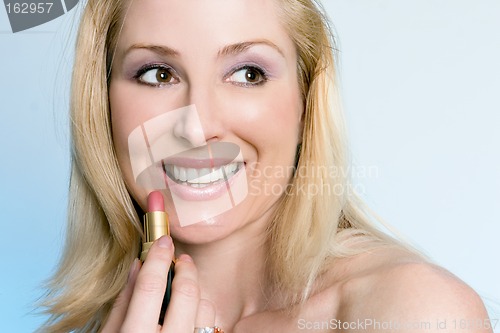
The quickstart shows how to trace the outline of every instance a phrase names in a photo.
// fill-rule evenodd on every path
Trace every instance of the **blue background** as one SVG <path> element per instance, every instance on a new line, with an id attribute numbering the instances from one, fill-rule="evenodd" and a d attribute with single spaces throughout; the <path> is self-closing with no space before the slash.
<path id="1" fill-rule="evenodd" d="M 357 187 L 370 206 L 410 241 L 415 243 L 435 260 L 476 289 L 487 303 L 492 318 L 500 318 L 492 300 L 500 301 L 500 236 L 500 61 L 500 0 L 355 0 L 323 0 L 340 38 L 342 92 L 355 167 Z M 50 275 L 57 263 L 63 243 L 69 168 L 69 143 L 67 112 L 74 38 L 81 4 L 75 10 L 51 22 L 24 32 L 12 34 L 4 7 L 0 8 L 0 137 L 0 218 L 2 237 L 0 247 L 3 258 L 0 270 L 0 332 L 32 332 L 46 318 L 36 314 L 34 303 L 44 290 L 40 286 Z"/>

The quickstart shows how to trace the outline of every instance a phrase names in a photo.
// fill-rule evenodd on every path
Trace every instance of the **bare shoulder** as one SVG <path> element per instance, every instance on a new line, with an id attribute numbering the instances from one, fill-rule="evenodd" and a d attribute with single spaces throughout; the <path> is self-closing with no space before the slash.
<path id="1" fill-rule="evenodd" d="M 426 261 L 419 256 L 398 248 L 383 248 L 347 258 L 335 260 L 318 280 L 316 290 L 303 305 L 290 312 L 278 310 L 261 312 L 244 318 L 238 323 L 233 332 L 302 332 L 306 331 L 323 332 L 445 332 L 459 332 L 463 333 L 482 332 L 492 332 L 487 313 L 479 296 L 470 287 L 447 271 Z"/>
<path id="2" fill-rule="evenodd" d="M 488 316 L 482 301 L 476 292 L 466 284 L 446 270 L 428 262 L 418 256 L 397 248 L 382 249 L 351 259 L 343 263 L 349 267 L 343 277 L 339 281 L 338 296 L 340 300 L 337 316 L 338 320 L 350 323 L 362 321 L 372 325 L 368 327 L 361 327 L 366 331 L 378 331 L 382 330 L 407 331 L 424 330 L 428 332 L 438 331 L 491 332 L 488 326 Z M 465 328 L 463 323 L 468 323 Z"/>

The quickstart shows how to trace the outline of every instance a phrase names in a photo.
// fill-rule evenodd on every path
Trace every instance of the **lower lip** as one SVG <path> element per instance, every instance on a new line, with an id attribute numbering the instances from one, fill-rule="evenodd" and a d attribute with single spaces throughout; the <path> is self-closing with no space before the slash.
<path id="1" fill-rule="evenodd" d="M 188 185 L 180 184 L 171 179 L 164 172 L 164 176 L 171 192 L 177 196 L 181 199 L 188 201 L 203 201 L 212 200 L 217 198 L 228 192 L 233 184 L 245 171 L 245 164 L 243 164 L 238 171 L 227 180 L 200 188 L 196 188 Z"/>

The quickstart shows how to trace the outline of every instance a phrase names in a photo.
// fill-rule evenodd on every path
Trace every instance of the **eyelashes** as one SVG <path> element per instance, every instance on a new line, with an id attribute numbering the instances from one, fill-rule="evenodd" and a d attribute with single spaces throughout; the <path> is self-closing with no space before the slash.
<path id="1" fill-rule="evenodd" d="M 139 83 L 154 87 L 161 87 L 173 85 L 181 82 L 180 78 L 176 71 L 170 66 L 163 63 L 155 63 L 151 64 L 148 64 L 142 67 L 133 75 L 133 79 Z M 260 66 L 253 64 L 244 64 L 232 69 L 223 76 L 223 81 L 237 86 L 246 88 L 260 86 L 266 83 L 270 79 L 267 71 Z"/>
<path id="2" fill-rule="evenodd" d="M 229 75 L 226 75 L 224 81 L 226 82 L 230 82 L 236 85 L 246 87 L 258 86 L 263 84 L 269 80 L 269 76 L 265 70 L 255 65 L 243 65 L 231 71 Z"/>
<path id="3" fill-rule="evenodd" d="M 164 64 L 149 64 L 140 68 L 136 73 L 133 78 L 139 83 L 155 87 L 159 87 L 174 84 L 180 82 L 178 77 L 175 72 L 171 67 Z"/>

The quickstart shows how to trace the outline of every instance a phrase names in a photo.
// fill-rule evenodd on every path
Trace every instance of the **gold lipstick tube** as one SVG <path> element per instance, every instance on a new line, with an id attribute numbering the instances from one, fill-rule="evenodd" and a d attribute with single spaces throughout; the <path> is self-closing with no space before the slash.
<path id="1" fill-rule="evenodd" d="M 143 244 L 140 260 L 144 262 L 151 247 L 154 241 L 164 235 L 170 235 L 168 216 L 166 212 L 160 211 L 155 211 L 151 212 L 147 212 L 144 216 L 143 221 L 144 225 L 145 241 Z"/>

